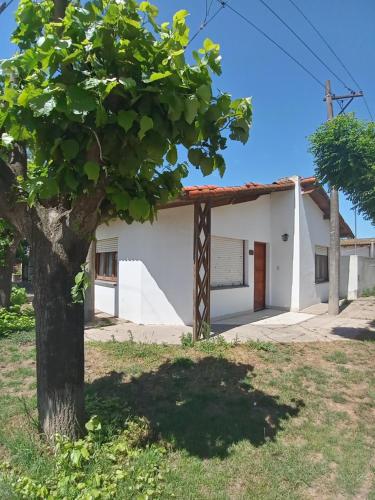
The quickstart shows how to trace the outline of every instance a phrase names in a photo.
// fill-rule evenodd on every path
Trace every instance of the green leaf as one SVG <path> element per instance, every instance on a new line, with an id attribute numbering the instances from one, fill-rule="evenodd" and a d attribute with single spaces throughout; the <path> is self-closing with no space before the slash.
<path id="1" fill-rule="evenodd" d="M 67 90 L 67 101 L 68 107 L 71 112 L 80 114 L 80 113 L 92 111 L 97 108 L 97 103 L 95 98 L 93 94 L 86 90 L 77 86 L 70 86 Z"/>
<path id="2" fill-rule="evenodd" d="M 64 176 L 64 179 L 66 184 L 72 191 L 76 191 L 77 188 L 79 184 L 78 180 L 76 178 L 71 170 L 67 170 Z"/>
<path id="3" fill-rule="evenodd" d="M 220 45 L 213 42 L 210 38 L 206 38 L 203 43 L 204 50 L 207 52 L 211 51 L 212 50 L 219 51 L 220 47 Z"/>
<path id="4" fill-rule="evenodd" d="M 119 82 L 123 85 L 124 89 L 127 90 L 132 89 L 136 87 L 136 82 L 133 78 L 129 77 L 127 78 L 119 78 Z"/>
<path id="5" fill-rule="evenodd" d="M 111 197 L 112 200 L 116 206 L 117 211 L 118 210 L 125 210 L 129 208 L 130 196 L 125 192 L 121 192 L 117 193 L 114 193 Z"/>
<path id="6" fill-rule="evenodd" d="M 14 138 L 10 135 L 6 133 L 3 133 L 1 137 L 2 144 L 5 146 L 8 146 L 13 142 Z"/>
<path id="7" fill-rule="evenodd" d="M 150 77 L 147 79 L 142 80 L 146 83 L 148 83 L 166 78 L 172 75 L 173 74 L 169 71 L 165 71 L 167 72 L 156 72 L 152 73 Z"/>
<path id="8" fill-rule="evenodd" d="M 56 106 L 56 101 L 54 97 L 50 93 L 46 93 L 32 98 L 29 102 L 30 107 L 33 112 L 34 116 L 48 116 Z"/>
<path id="9" fill-rule="evenodd" d="M 176 12 L 173 17 L 173 24 L 176 25 L 180 23 L 185 21 L 185 19 L 189 14 L 189 12 L 188 11 L 183 9 Z"/>
<path id="10" fill-rule="evenodd" d="M 191 164 L 198 167 L 200 164 L 202 156 L 203 156 L 201 150 L 196 148 L 190 148 L 188 152 L 188 158 Z"/>
<path id="11" fill-rule="evenodd" d="M 91 180 L 97 182 L 100 172 L 100 167 L 98 163 L 94 161 L 87 161 L 84 165 L 84 171 L 90 181 Z"/>
<path id="12" fill-rule="evenodd" d="M 214 159 L 209 157 L 202 157 L 200 163 L 201 170 L 204 176 L 210 175 L 212 173 L 214 166 Z"/>
<path id="13" fill-rule="evenodd" d="M 186 121 L 190 124 L 192 124 L 197 115 L 199 107 L 199 103 L 198 99 L 194 96 L 190 96 L 185 102 L 185 109 L 184 113 Z"/>
<path id="14" fill-rule="evenodd" d="M 131 216 L 132 217 L 136 220 L 140 220 L 145 219 L 149 216 L 150 210 L 150 206 L 147 200 L 143 197 L 141 198 L 135 198 L 131 200 L 130 199 L 129 208 L 129 212 Z"/>
<path id="15" fill-rule="evenodd" d="M 79 151 L 79 145 L 77 141 L 73 139 L 68 139 L 61 142 L 60 147 L 62 151 L 64 158 L 69 161 L 75 158 L 77 155 Z"/>
<path id="16" fill-rule="evenodd" d="M 134 110 L 130 110 L 126 111 L 122 110 L 118 113 L 117 117 L 117 121 L 120 126 L 127 132 L 132 126 L 134 122 L 138 115 L 137 114 Z"/>
<path id="17" fill-rule="evenodd" d="M 209 85 L 201 85 L 197 90 L 196 92 L 199 97 L 204 101 L 208 103 L 211 99 L 211 89 Z"/>
<path id="18" fill-rule="evenodd" d="M 138 135 L 138 137 L 142 140 L 145 135 L 147 131 L 153 128 L 153 119 L 146 115 L 142 117 L 140 121 L 140 129 Z"/>
<path id="19" fill-rule="evenodd" d="M 175 145 L 173 145 L 175 144 L 171 145 L 169 150 L 166 156 L 167 161 L 171 164 L 176 164 L 178 156 L 177 153 L 177 149 Z"/>

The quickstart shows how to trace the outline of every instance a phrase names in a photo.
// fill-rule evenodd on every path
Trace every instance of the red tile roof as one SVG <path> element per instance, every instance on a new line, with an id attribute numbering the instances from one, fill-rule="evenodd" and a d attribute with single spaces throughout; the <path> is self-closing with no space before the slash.
<path id="1" fill-rule="evenodd" d="M 270 184 L 265 184 L 250 182 L 240 186 L 232 186 L 224 187 L 213 185 L 190 186 L 183 188 L 183 192 L 178 199 L 167 204 L 165 208 L 176 206 L 188 205 L 198 201 L 210 201 L 213 207 L 222 205 L 239 203 L 248 201 L 252 201 L 263 195 L 269 194 L 273 192 L 279 192 L 294 189 L 295 184 L 291 178 L 282 178 Z M 329 219 L 329 209 L 330 203 L 329 198 L 324 188 L 320 185 L 314 176 L 300 179 L 301 188 L 303 193 L 310 196 L 323 212 L 325 217 Z M 340 233 L 342 237 L 354 237 L 350 228 L 340 215 Z"/>

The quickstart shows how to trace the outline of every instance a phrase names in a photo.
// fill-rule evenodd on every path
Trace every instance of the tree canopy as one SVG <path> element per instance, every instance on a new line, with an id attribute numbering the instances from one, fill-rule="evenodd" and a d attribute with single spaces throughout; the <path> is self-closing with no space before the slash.
<path id="1" fill-rule="evenodd" d="M 347 195 L 354 205 L 365 218 L 371 220 L 375 225 L 375 123 L 362 121 L 356 118 L 354 114 L 340 115 L 320 126 L 315 133 L 310 136 L 310 151 L 313 155 L 317 174 L 321 181 L 341 189 Z"/>
<path id="2" fill-rule="evenodd" d="M 225 164 L 221 151 L 226 148 L 227 139 L 222 133 L 228 127 L 231 139 L 247 142 L 251 117 L 251 104 L 249 99 L 232 100 L 228 94 L 213 96 L 210 72 L 221 74 L 219 45 L 206 38 L 200 52 L 193 52 L 195 64 L 187 64 L 184 54 L 189 38 L 189 29 L 186 23 L 187 11 L 181 10 L 174 15 L 172 23 L 156 24 L 157 8 L 145 0 L 139 4 L 133 0 L 93 0 L 82 6 L 77 2 L 69 3 L 63 18 L 55 19 L 53 1 L 21 0 L 16 17 L 18 25 L 11 40 L 18 45 L 19 51 L 11 58 L 1 63 L 0 90 L 0 124 L 3 159 L 16 143 L 26 143 L 29 157 L 27 170 L 17 177 L 19 196 L 31 206 L 39 200 L 44 206 L 61 203 L 69 207 L 77 198 L 101 191 L 104 195 L 101 209 L 104 216 L 117 215 L 129 221 L 153 219 L 155 206 L 176 195 L 187 172 L 187 164 L 178 160 L 178 145 L 187 148 L 190 163 L 207 175 L 216 169 L 223 175 Z"/>

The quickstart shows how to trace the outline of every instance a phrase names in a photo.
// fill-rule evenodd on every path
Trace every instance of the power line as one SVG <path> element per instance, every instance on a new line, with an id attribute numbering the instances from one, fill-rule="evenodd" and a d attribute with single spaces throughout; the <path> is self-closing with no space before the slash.
<path id="1" fill-rule="evenodd" d="M 214 14 L 213 13 L 211 17 L 208 17 L 213 3 L 213 0 L 211 0 L 209 6 L 208 4 L 208 0 L 206 0 L 205 15 L 205 16 L 199 28 L 195 34 L 191 37 L 188 43 L 185 48 L 189 46 L 192 42 L 202 31 L 227 5 L 225 2 L 219 2 L 221 5 Z"/>
<path id="2" fill-rule="evenodd" d="M 273 14 L 303 45 L 339 82 L 348 90 L 351 92 L 354 91 L 345 84 L 345 83 L 322 59 L 303 39 L 276 11 L 263 0 L 258 1 Z M 359 85 L 356 86 L 359 88 Z"/>
<path id="3" fill-rule="evenodd" d="M 217 0 L 221 5 L 225 6 L 241 18 L 254 29 L 264 36 L 264 37 L 278 48 L 286 55 L 292 60 L 312 78 L 316 82 L 322 87 L 325 88 L 325 85 L 308 69 L 291 54 L 265 32 L 260 28 L 256 25 L 248 18 L 240 12 L 231 6 L 224 0 Z"/>
<path id="4" fill-rule="evenodd" d="M 339 63 L 357 88 L 361 90 L 361 87 L 341 58 L 339 56 L 328 41 L 302 10 L 293 0 L 288 0 L 295 8 L 310 26 L 319 37 L 334 56 Z M 372 121 L 374 121 L 374 119 L 365 96 L 363 96 L 363 99 L 368 112 Z"/>
<path id="5" fill-rule="evenodd" d="M 4 12 L 7 7 L 9 7 L 9 5 L 15 0 L 9 0 L 8 2 L 4 2 L 1 4 L 0 5 L 0 15 Z"/>

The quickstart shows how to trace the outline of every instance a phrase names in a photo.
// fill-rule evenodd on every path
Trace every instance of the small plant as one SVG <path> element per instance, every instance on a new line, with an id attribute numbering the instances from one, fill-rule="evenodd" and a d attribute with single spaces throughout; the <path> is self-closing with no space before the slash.
<path id="1" fill-rule="evenodd" d="M 203 322 L 202 325 L 202 338 L 206 340 L 210 338 L 211 334 L 211 326 L 209 323 L 205 322 Z"/>
<path id="2" fill-rule="evenodd" d="M 252 340 L 249 340 L 246 342 L 246 346 L 251 349 L 254 350 L 269 352 L 277 352 L 277 348 L 276 345 L 270 342 L 257 340 L 256 341 Z"/>
<path id="3" fill-rule="evenodd" d="M 181 342 L 181 345 L 186 348 L 189 348 L 194 346 L 194 342 L 192 333 L 190 332 L 186 332 L 188 333 L 183 333 L 180 338 Z"/>
<path id="4" fill-rule="evenodd" d="M 22 310 L 20 305 L 13 305 L 8 309 L 0 308 L 0 336 L 7 336 L 13 333 L 18 332 L 25 332 L 33 330 L 35 326 L 35 321 L 33 309 L 30 307 L 23 307 Z"/>
<path id="5" fill-rule="evenodd" d="M 229 343 L 220 335 L 214 338 L 202 340 L 195 345 L 195 348 L 199 351 L 208 354 L 222 356 L 228 349 L 232 347 L 232 344 Z"/>
<path id="6" fill-rule="evenodd" d="M 21 287 L 14 287 L 12 288 L 11 297 L 11 305 L 22 305 L 27 303 L 27 296 L 26 289 Z"/>
<path id="7" fill-rule="evenodd" d="M 94 416 L 86 423 L 87 436 L 76 441 L 72 441 L 63 436 L 57 435 L 55 439 L 54 462 L 54 469 L 50 476 L 41 481 L 27 475 L 22 475 L 21 471 L 9 464 L 3 464 L 0 469 L 1 475 L 11 486 L 17 498 L 48 499 L 58 499 L 63 498 L 75 500 L 124 498 L 124 492 L 128 498 L 141 498 L 148 499 L 161 497 L 163 488 L 166 450 L 162 446 L 148 443 L 150 432 L 149 422 L 143 418 L 127 421 L 125 429 L 121 432 L 106 439 L 107 434 L 103 429 L 98 417 Z"/>
<path id="8" fill-rule="evenodd" d="M 75 283 L 71 290 L 71 295 L 73 303 L 83 303 L 84 301 L 85 293 L 88 288 L 90 284 L 90 279 L 88 274 L 86 270 L 86 264 L 81 264 L 81 271 L 77 273 L 74 279 Z"/>
<path id="9" fill-rule="evenodd" d="M 362 296 L 365 297 L 370 297 L 375 296 L 375 287 L 367 289 L 366 289 L 362 292 Z"/>
<path id="10" fill-rule="evenodd" d="M 339 364 L 344 364 L 348 363 L 349 360 L 345 352 L 341 351 L 335 351 L 330 354 L 325 356 L 324 357 L 325 360 Z"/>

